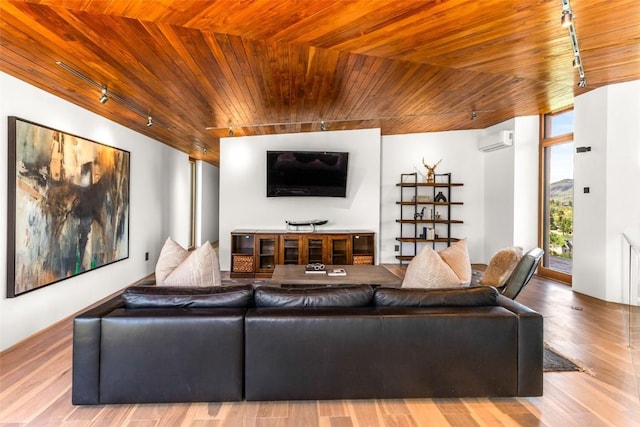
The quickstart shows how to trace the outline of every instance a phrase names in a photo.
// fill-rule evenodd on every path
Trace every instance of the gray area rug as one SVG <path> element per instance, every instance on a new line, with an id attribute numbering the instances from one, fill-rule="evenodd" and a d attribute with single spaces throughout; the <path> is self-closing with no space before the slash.
<path id="1" fill-rule="evenodd" d="M 550 348 L 545 344 L 544 348 L 543 371 L 546 372 L 582 371 L 580 367 L 573 362 Z"/>

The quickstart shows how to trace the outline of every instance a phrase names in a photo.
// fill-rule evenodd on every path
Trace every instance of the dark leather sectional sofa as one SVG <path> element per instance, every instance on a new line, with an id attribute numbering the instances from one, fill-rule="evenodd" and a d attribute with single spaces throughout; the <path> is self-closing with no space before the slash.
<path id="1" fill-rule="evenodd" d="M 357 285 L 315 289 L 286 289 L 273 287 L 229 286 L 214 288 L 175 288 L 147 286 L 129 287 L 121 294 L 74 318 L 72 400 L 74 404 L 264 400 L 518 396 L 542 395 L 543 320 L 541 315 L 487 287 L 444 289 L 397 289 Z"/>

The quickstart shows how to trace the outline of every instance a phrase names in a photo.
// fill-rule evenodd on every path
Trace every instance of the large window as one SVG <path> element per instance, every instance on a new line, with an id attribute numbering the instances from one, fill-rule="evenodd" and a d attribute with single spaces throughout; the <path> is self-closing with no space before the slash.
<path id="1" fill-rule="evenodd" d="M 569 110 L 558 113 L 545 115 L 542 124 L 543 128 L 541 146 L 541 175 L 540 238 L 540 244 L 545 253 L 539 273 L 571 284 L 573 245 L 573 155 L 574 151 L 573 132 L 573 110 Z"/>

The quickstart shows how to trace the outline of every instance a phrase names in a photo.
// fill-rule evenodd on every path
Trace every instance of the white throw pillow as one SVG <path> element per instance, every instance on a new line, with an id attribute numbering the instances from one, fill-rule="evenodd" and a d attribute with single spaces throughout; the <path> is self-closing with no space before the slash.
<path id="1" fill-rule="evenodd" d="M 181 286 L 188 287 L 221 286 L 221 281 L 220 267 L 216 252 L 211 244 L 207 242 L 200 247 L 193 251 L 188 251 L 176 243 L 168 239 L 166 244 L 168 251 L 162 250 L 160 258 L 156 267 L 156 286 Z M 167 260 L 162 258 L 165 251 Z M 161 280 L 158 280 L 158 273 L 159 271 Z"/>
<path id="2" fill-rule="evenodd" d="M 438 254 L 431 246 L 425 246 L 411 261 L 407 267 L 402 287 L 409 288 L 437 288 L 456 287 L 461 285 L 460 280 L 453 270 Z"/>
<path id="3" fill-rule="evenodd" d="M 161 250 L 158 261 L 156 265 L 155 272 L 156 286 L 162 286 L 168 275 L 176 269 L 189 255 L 189 251 L 184 248 L 169 237 L 165 242 Z"/>

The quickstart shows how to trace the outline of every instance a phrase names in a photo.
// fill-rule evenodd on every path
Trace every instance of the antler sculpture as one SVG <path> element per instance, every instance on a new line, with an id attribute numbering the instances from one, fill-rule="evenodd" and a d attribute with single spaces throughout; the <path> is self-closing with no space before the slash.
<path id="1" fill-rule="evenodd" d="M 432 166 L 430 166 L 426 164 L 423 156 L 422 162 L 427 171 L 426 180 L 427 183 L 434 183 L 435 181 L 435 170 L 437 166 L 441 163 L 442 159 L 440 159 L 437 163 Z"/>

